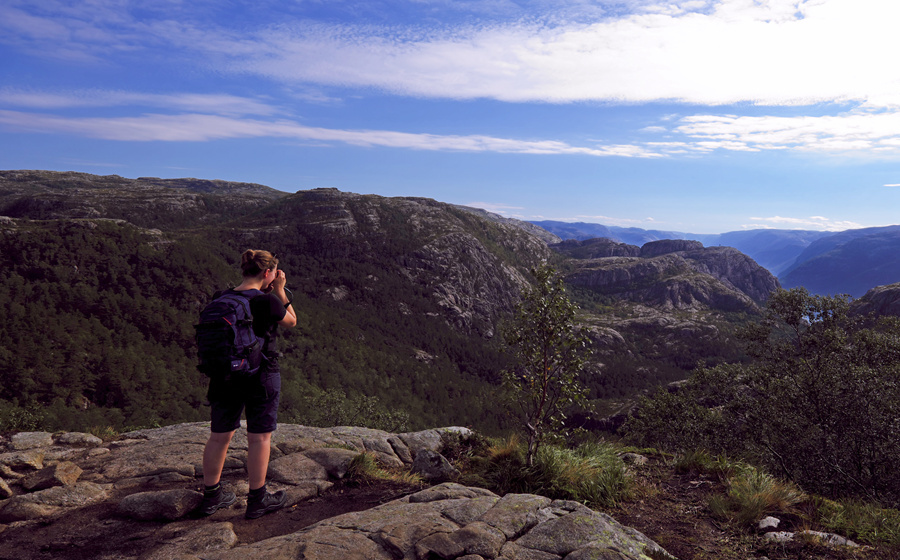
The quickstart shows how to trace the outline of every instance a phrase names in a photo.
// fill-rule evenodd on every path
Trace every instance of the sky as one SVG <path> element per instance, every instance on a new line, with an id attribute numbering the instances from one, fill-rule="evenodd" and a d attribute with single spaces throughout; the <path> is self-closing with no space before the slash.
<path id="1" fill-rule="evenodd" d="M 190 177 L 259 183 L 287 192 L 323 187 L 384 196 L 416 196 L 478 207 L 517 219 L 575 221 L 693 233 L 712 233 L 765 228 L 833 231 L 900 224 L 900 65 L 896 61 L 900 1 L 883 0 L 0 0 L 0 169 L 46 169 L 131 177 Z"/>

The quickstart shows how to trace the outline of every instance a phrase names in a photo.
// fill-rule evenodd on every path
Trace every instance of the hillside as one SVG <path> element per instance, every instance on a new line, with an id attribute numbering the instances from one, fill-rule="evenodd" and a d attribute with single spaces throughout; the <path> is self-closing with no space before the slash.
<path id="1" fill-rule="evenodd" d="M 530 268 L 549 258 L 569 279 L 597 351 L 586 380 L 602 411 L 646 388 L 685 377 L 698 361 L 733 359 L 738 351 L 728 339 L 734 327 L 756 313 L 774 279 L 738 253 L 714 249 L 677 251 L 642 257 L 656 272 L 640 276 L 641 290 L 578 282 L 588 270 L 607 269 L 634 276 L 634 263 L 578 259 L 547 247 L 548 234 L 535 235 L 533 226 L 428 199 L 379 197 L 322 189 L 286 194 L 258 185 L 187 179 L 134 179 L 36 171 L 0 171 L 0 250 L 8 264 L 0 275 L 0 335 L 9 343 L 0 354 L 0 416 L 38 414 L 49 427 L 143 426 L 204 419 L 204 379 L 194 368 L 193 321 L 213 291 L 238 283 L 235 260 L 246 247 L 267 247 L 279 255 L 299 311 L 300 326 L 283 337 L 283 419 L 303 423 L 350 423 L 364 419 L 387 429 L 454 424 L 471 425 L 492 433 L 503 428 L 505 417 L 496 405 L 499 374 L 505 363 L 497 334 L 514 307 Z M 50 309 L 51 320 L 35 321 Z M 759 287 L 746 279 L 764 278 Z"/>
<path id="2" fill-rule="evenodd" d="M 782 274 L 781 279 L 786 288 L 802 286 L 817 294 L 847 294 L 858 298 L 876 286 L 897 283 L 900 278 L 900 225 L 881 228 L 872 228 L 845 231 L 819 240 L 809 245 L 797 258 L 796 263 Z"/>

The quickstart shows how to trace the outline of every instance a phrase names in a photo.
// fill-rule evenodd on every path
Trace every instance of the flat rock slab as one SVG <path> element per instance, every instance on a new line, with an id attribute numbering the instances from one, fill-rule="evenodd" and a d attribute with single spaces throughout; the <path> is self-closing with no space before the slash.
<path id="1" fill-rule="evenodd" d="M 229 550 L 237 544 L 238 539 L 231 522 L 214 523 L 198 526 L 192 522 L 178 522 L 170 524 L 162 531 L 161 538 L 168 539 L 163 545 L 150 552 L 143 554 L 139 560 L 170 560 L 188 557 L 196 557 L 214 551 Z"/>
<path id="2" fill-rule="evenodd" d="M 53 444 L 53 437 L 51 433 L 45 432 L 21 432 L 15 434 L 11 437 L 9 447 L 14 450 L 23 450 L 44 447 L 48 447 Z"/>
<path id="3" fill-rule="evenodd" d="M 19 495 L 12 497 L 0 504 L 0 522 L 9 522 L 48 517 L 64 512 L 69 508 L 83 507 L 102 501 L 108 497 L 110 487 L 89 482 L 78 482 L 74 485 L 55 487 L 28 494 Z"/>
<path id="4" fill-rule="evenodd" d="M 151 445 L 135 445 L 117 448 L 112 450 L 109 456 L 102 458 L 101 474 L 108 480 L 117 480 L 142 476 L 151 476 L 169 472 L 173 472 L 186 476 L 194 477 L 196 473 L 196 465 L 201 462 L 205 441 L 205 437 L 203 443 L 188 441 L 170 443 L 161 441 L 155 442 Z"/>
<path id="5" fill-rule="evenodd" d="M 521 495 L 503 499 L 485 490 L 448 483 L 363 511 L 350 513 L 320 522 L 295 533 L 220 552 L 212 552 L 204 556 L 204 560 L 214 560 L 303 558 L 307 560 L 392 560 L 396 559 L 423 560 L 434 558 L 460 559 L 547 560 L 577 559 L 642 560 L 671 557 L 658 545 L 637 531 L 624 527 L 608 516 L 594 512 L 574 502 L 552 501 L 537 496 Z M 518 520 L 507 524 L 505 519 L 511 512 Z M 458 522 L 448 519 L 447 512 L 455 512 Z M 467 500 L 474 503 L 474 507 L 466 507 Z"/>

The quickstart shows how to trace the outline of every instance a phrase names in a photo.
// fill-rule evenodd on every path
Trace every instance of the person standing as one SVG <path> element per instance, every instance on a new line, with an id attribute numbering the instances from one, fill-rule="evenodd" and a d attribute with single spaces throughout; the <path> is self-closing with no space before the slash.
<path id="1" fill-rule="evenodd" d="M 263 340 L 262 364 L 257 373 L 249 376 L 214 376 L 210 378 L 208 397 L 211 408 L 211 432 L 203 453 L 203 465 L 204 497 L 196 511 L 201 516 L 211 515 L 221 508 L 231 506 L 236 500 L 235 494 L 222 488 L 220 480 L 230 443 L 240 422 L 242 412 L 246 410 L 248 448 L 247 469 L 250 487 L 245 518 L 254 519 L 283 507 L 288 499 L 284 491 L 269 493 L 266 488 L 266 476 L 268 467 L 272 432 L 276 429 L 281 382 L 276 343 L 278 325 L 289 328 L 296 326 L 297 318 L 285 288 L 287 275 L 279 269 L 277 256 L 267 251 L 259 250 L 246 250 L 241 257 L 242 283 L 231 290 L 249 299 L 255 334 Z"/>

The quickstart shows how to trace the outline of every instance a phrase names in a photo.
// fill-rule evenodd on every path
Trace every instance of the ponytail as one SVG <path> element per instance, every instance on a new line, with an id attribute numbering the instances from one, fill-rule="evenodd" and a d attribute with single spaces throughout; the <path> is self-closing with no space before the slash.
<path id="1" fill-rule="evenodd" d="M 241 256 L 241 268 L 243 277 L 251 277 L 256 276 L 264 271 L 273 269 L 277 266 L 279 262 L 276 255 L 264 250 L 253 250 L 247 249 Z"/>

